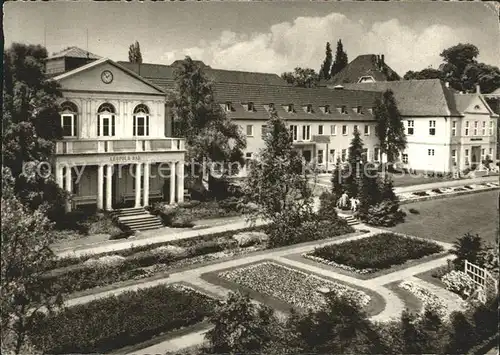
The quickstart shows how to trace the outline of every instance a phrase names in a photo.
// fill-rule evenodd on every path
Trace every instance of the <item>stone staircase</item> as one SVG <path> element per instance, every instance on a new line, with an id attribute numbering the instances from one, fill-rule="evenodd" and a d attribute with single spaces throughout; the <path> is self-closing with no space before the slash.
<path id="1" fill-rule="evenodd" d="M 349 226 L 359 225 L 357 224 L 359 224 L 359 222 L 355 217 L 351 215 L 348 215 L 343 218 L 347 221 L 347 222 Z"/>
<path id="2" fill-rule="evenodd" d="M 114 216 L 118 218 L 119 222 L 124 224 L 132 230 L 137 231 L 141 231 L 162 228 L 163 226 L 161 219 L 157 216 L 152 215 L 142 207 L 140 208 L 127 208 L 114 211 Z"/>

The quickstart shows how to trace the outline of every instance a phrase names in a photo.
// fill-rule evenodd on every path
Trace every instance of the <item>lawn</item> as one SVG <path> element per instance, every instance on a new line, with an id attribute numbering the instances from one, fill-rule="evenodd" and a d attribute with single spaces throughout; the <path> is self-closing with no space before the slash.
<path id="1" fill-rule="evenodd" d="M 499 195 L 498 191 L 486 191 L 472 194 L 433 200 L 412 203 L 402 206 L 406 213 L 410 207 L 420 212 L 418 215 L 407 213 L 405 222 L 394 227 L 388 228 L 392 231 L 451 243 L 461 236 L 468 232 L 478 234 L 486 241 L 494 243 L 495 241 L 496 228 L 498 227 L 498 201 Z"/>

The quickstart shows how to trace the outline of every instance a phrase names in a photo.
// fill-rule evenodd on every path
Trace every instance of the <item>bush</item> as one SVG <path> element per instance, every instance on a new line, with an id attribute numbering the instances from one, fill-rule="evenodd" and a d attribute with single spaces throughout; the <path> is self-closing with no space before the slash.
<path id="1" fill-rule="evenodd" d="M 429 194 L 427 192 L 423 191 L 419 191 L 417 192 L 413 192 L 413 195 L 419 196 L 421 197 L 425 196 L 429 196 Z"/>
<path id="2" fill-rule="evenodd" d="M 417 210 L 413 208 L 411 208 L 407 211 L 409 211 L 409 213 L 418 215 L 419 214 L 421 213 Z"/>
<path id="3" fill-rule="evenodd" d="M 218 202 L 221 208 L 227 211 L 239 211 L 241 210 L 240 205 L 240 199 L 236 197 L 229 197 L 225 199 Z"/>
<path id="4" fill-rule="evenodd" d="M 312 255 L 339 264 L 350 266 L 359 269 L 384 269 L 396 265 L 402 264 L 409 260 L 418 259 L 422 257 L 443 251 L 443 248 L 438 244 L 428 241 L 405 237 L 391 233 L 382 233 L 374 236 L 337 244 L 328 245 L 321 248 L 315 249 Z"/>
<path id="5" fill-rule="evenodd" d="M 327 192 L 323 192 L 319 197 L 320 201 L 320 206 L 318 212 L 318 218 L 321 220 L 337 220 L 338 216 L 336 210 L 337 198 L 335 194 Z"/>
<path id="6" fill-rule="evenodd" d="M 456 257 L 453 262 L 457 270 L 464 270 L 465 259 L 472 263 L 477 263 L 483 249 L 483 241 L 479 235 L 474 235 L 470 233 L 466 233 L 465 235 L 457 239 L 454 243 L 451 253 L 457 256 Z"/>
<path id="7" fill-rule="evenodd" d="M 396 201 L 391 201 L 385 200 L 374 206 L 370 206 L 366 212 L 360 211 L 357 215 L 361 221 L 373 226 L 378 226 L 391 227 L 403 222 L 406 215 L 399 207 L 399 203 Z"/>
<path id="8" fill-rule="evenodd" d="M 453 270 L 445 275 L 441 279 L 445 285 L 447 289 L 455 293 L 459 294 L 462 298 L 467 299 L 474 291 L 476 287 L 474 282 L 471 277 L 464 273 L 466 272 Z"/>
<path id="9" fill-rule="evenodd" d="M 239 247 L 246 247 L 260 243 L 267 240 L 268 239 L 266 234 L 262 232 L 255 232 L 251 231 L 249 232 L 244 232 L 236 234 L 232 237 L 237 241 Z"/>
<path id="10" fill-rule="evenodd" d="M 162 285 L 133 292 L 129 292 L 93 301 L 88 303 L 67 308 L 56 314 L 39 314 L 31 333 L 34 344 L 46 353 L 102 353 L 147 340 L 156 335 L 200 322 L 205 318 L 212 315 L 217 302 L 190 289 L 181 289 Z"/>
<path id="11" fill-rule="evenodd" d="M 225 247 L 224 245 L 215 241 L 206 241 L 198 244 L 189 249 L 188 253 L 190 257 L 195 257 L 195 256 L 208 254 L 222 251 L 226 248 Z"/>
<path id="12" fill-rule="evenodd" d="M 176 215 L 172 220 L 170 224 L 171 227 L 176 228 L 192 228 L 194 225 L 192 217 L 188 215 Z"/>
<path id="13" fill-rule="evenodd" d="M 469 185 L 465 185 L 464 188 L 471 190 L 475 189 L 473 187 Z"/>
<path id="14" fill-rule="evenodd" d="M 442 194 L 443 193 L 439 188 L 435 188 L 435 189 L 430 190 L 435 193 Z"/>

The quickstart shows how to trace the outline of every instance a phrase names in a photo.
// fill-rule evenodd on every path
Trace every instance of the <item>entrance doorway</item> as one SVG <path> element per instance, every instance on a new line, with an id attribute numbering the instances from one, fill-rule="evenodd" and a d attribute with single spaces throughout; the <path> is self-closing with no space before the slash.
<path id="1" fill-rule="evenodd" d="M 303 157 L 306 162 L 310 162 L 312 157 L 311 151 L 309 150 L 304 150 L 302 153 Z"/>
<path id="2" fill-rule="evenodd" d="M 481 146 L 473 146 L 471 149 L 471 167 L 472 169 L 476 169 L 480 164 L 481 163 L 480 159 L 481 155 Z"/>

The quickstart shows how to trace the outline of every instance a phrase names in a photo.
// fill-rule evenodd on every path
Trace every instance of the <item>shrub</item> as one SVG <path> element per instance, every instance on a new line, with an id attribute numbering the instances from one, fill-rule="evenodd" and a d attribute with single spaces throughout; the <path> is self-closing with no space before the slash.
<path id="1" fill-rule="evenodd" d="M 483 243 L 481 238 L 478 234 L 474 235 L 470 233 L 466 233 L 465 235 L 457 239 L 454 243 L 451 253 L 457 256 L 453 262 L 457 270 L 464 270 L 465 259 L 472 263 L 478 263 L 478 259 L 482 252 L 483 248 Z"/>
<path id="2" fill-rule="evenodd" d="M 424 197 L 422 196 L 429 196 L 429 194 L 425 191 L 419 191 L 417 192 L 413 192 L 413 195 Z"/>
<path id="3" fill-rule="evenodd" d="M 251 231 L 249 232 L 244 232 L 236 234 L 232 237 L 237 241 L 239 247 L 245 247 L 257 244 L 268 240 L 268 238 L 266 234 L 262 232 L 255 232 Z"/>
<path id="4" fill-rule="evenodd" d="M 399 203 L 396 201 L 385 201 L 379 203 L 378 205 L 370 206 L 366 212 L 360 211 L 357 216 L 364 222 L 370 225 L 377 226 L 391 227 L 403 222 L 406 215 L 399 207 Z"/>
<path id="5" fill-rule="evenodd" d="M 320 220 L 337 220 L 338 216 L 336 210 L 337 198 L 335 194 L 327 192 L 323 192 L 320 196 L 320 205 L 319 210 L 317 214 Z"/>
<path id="6" fill-rule="evenodd" d="M 83 263 L 84 266 L 94 268 L 104 267 L 117 266 L 123 264 L 126 258 L 122 256 L 116 255 L 107 255 L 109 256 L 104 256 L 96 258 L 93 258 L 89 259 Z"/>
<path id="7" fill-rule="evenodd" d="M 466 274 L 465 272 L 461 271 L 452 270 L 452 271 L 448 273 L 441 278 L 442 282 L 444 283 L 447 289 L 455 293 L 459 294 L 462 298 L 466 299 L 468 297 L 474 292 L 475 288 L 475 284 L 471 277 Z"/>
<path id="8" fill-rule="evenodd" d="M 240 205 L 240 199 L 236 197 L 229 197 L 225 199 L 218 202 L 221 208 L 227 211 L 239 211 L 241 210 Z"/>
<path id="9" fill-rule="evenodd" d="M 420 212 L 414 208 L 410 208 L 408 211 L 412 214 L 416 214 L 416 215 L 420 214 Z"/>
<path id="10" fill-rule="evenodd" d="M 31 333 L 34 344 L 46 353 L 102 353 L 147 340 L 156 335 L 200 322 L 206 317 L 212 315 L 217 302 L 190 289 L 173 287 L 167 287 L 163 285 L 133 292 L 129 292 L 93 301 L 88 303 L 67 308 L 58 313 L 52 314 L 41 314 L 35 323 Z"/>
<path id="11" fill-rule="evenodd" d="M 443 251 L 441 246 L 433 242 L 406 237 L 391 233 L 382 233 L 374 236 L 337 244 L 328 245 L 320 248 L 315 249 L 312 255 L 339 264 L 350 266 L 359 269 L 383 269 L 388 268 L 394 265 L 402 264 L 409 260 L 422 258 L 422 257 Z"/>
<path id="12" fill-rule="evenodd" d="M 474 189 L 473 187 L 469 185 L 465 185 L 464 188 L 471 190 Z"/>
<path id="13" fill-rule="evenodd" d="M 212 253 L 219 252 L 225 249 L 224 246 L 216 241 L 206 241 L 198 244 L 189 249 L 188 253 L 189 253 L 190 257 L 194 257 L 195 256 L 208 254 Z"/>
<path id="14" fill-rule="evenodd" d="M 176 215 L 172 220 L 170 224 L 171 227 L 176 228 L 192 228 L 194 225 L 193 220 L 191 216 L 181 215 Z"/>
<path id="15" fill-rule="evenodd" d="M 439 188 L 435 188 L 435 189 L 430 190 L 435 193 L 442 194 L 443 193 Z"/>

